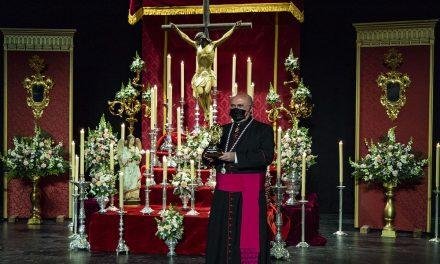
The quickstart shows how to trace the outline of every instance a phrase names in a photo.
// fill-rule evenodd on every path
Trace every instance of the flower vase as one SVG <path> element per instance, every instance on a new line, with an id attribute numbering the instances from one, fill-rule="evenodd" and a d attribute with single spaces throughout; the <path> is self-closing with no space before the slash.
<path id="1" fill-rule="evenodd" d="M 177 240 L 173 238 L 169 238 L 165 240 L 165 244 L 168 246 L 169 252 L 168 251 L 167 256 L 174 256 L 176 255 L 175 248 L 177 244 Z"/>
<path id="2" fill-rule="evenodd" d="M 384 210 L 384 217 L 385 225 L 383 228 L 381 236 L 384 237 L 389 237 L 394 238 L 396 237 L 396 233 L 394 229 L 393 223 L 395 215 L 395 209 L 393 201 L 394 191 L 395 186 L 396 188 L 396 184 L 392 183 L 384 183 L 383 185 L 385 189 L 386 203 Z"/>
<path id="3" fill-rule="evenodd" d="M 109 200 L 107 196 L 99 196 L 95 197 L 95 198 L 98 204 L 100 209 L 99 209 L 98 213 L 103 214 L 105 214 L 107 211 L 106 207 L 107 203 Z"/>
<path id="4" fill-rule="evenodd" d="M 182 208 L 183 210 L 187 210 L 189 209 L 188 204 L 190 197 L 190 195 L 184 194 L 182 195 L 180 195 L 180 197 L 182 201 Z"/>
<path id="5" fill-rule="evenodd" d="M 42 222 L 41 216 L 40 197 L 40 190 L 38 186 L 40 180 L 40 176 L 36 175 L 33 175 L 31 179 L 32 181 L 32 191 L 30 197 L 31 202 L 32 206 L 32 212 L 31 216 L 28 221 L 28 225 L 40 225 Z"/>
<path id="6" fill-rule="evenodd" d="M 299 194 L 300 186 L 300 181 L 299 174 L 293 172 L 289 175 L 283 180 L 286 186 L 286 193 L 288 197 L 286 201 L 286 205 L 294 205 L 298 203 L 298 202 L 295 197 Z"/>

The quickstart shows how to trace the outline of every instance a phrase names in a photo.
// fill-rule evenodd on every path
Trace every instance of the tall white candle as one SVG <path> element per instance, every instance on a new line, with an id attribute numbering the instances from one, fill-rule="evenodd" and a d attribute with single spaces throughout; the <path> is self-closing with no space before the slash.
<path id="1" fill-rule="evenodd" d="M 195 177 L 195 171 L 194 160 L 190 160 L 190 172 L 191 180 L 193 181 Z"/>
<path id="2" fill-rule="evenodd" d="M 236 85 L 236 55 L 234 54 L 232 58 L 232 82 L 231 87 L 232 91 L 234 88 L 235 83 Z"/>
<path id="3" fill-rule="evenodd" d="M 176 113 L 177 115 L 177 150 L 180 150 L 181 146 L 181 137 L 182 131 L 181 122 L 180 107 L 177 107 Z"/>
<path id="4" fill-rule="evenodd" d="M 153 90 L 154 88 L 154 102 L 153 100 L 154 105 L 154 109 L 155 109 L 153 117 L 154 118 L 154 122 L 153 123 L 154 127 L 157 127 L 157 106 L 158 94 L 158 90 L 157 85 L 154 85 Z"/>
<path id="5" fill-rule="evenodd" d="M 238 87 L 237 83 L 235 83 L 232 88 L 231 96 L 232 94 L 232 96 L 236 96 L 238 91 Z"/>
<path id="6" fill-rule="evenodd" d="M 71 179 L 73 180 L 75 172 L 75 141 L 72 141 L 71 146 Z"/>
<path id="7" fill-rule="evenodd" d="M 113 176 L 114 172 L 114 144 L 112 143 L 110 143 L 109 159 L 111 160 L 109 162 L 110 166 L 110 171 L 112 174 Z"/>
<path id="8" fill-rule="evenodd" d="M 305 200 L 305 195 L 306 177 L 306 154 L 307 153 L 303 152 L 302 157 L 302 174 L 301 191 L 301 196 L 302 200 Z"/>
<path id="9" fill-rule="evenodd" d="M 167 56 L 167 71 L 166 80 L 166 84 L 167 86 L 170 82 L 171 84 L 171 56 L 169 53 Z"/>
<path id="10" fill-rule="evenodd" d="M 153 86 L 152 88 L 150 88 L 151 97 L 150 106 L 150 129 L 153 129 L 154 127 L 154 120 L 156 109 L 154 105 L 154 99 L 155 93 L 154 95 L 155 90 Z"/>
<path id="11" fill-rule="evenodd" d="M 247 62 L 247 77 L 246 88 L 249 89 L 250 89 L 251 84 L 252 80 L 252 62 L 250 57 L 248 57 Z"/>
<path id="12" fill-rule="evenodd" d="M 343 184 L 343 142 L 341 141 L 339 141 L 339 181 L 341 187 Z"/>
<path id="13" fill-rule="evenodd" d="M 180 90 L 180 95 L 182 102 L 184 99 L 184 61 L 181 61 L 181 69 L 180 76 L 181 74 Z"/>
<path id="14" fill-rule="evenodd" d="M 167 120 L 170 125 L 172 124 L 172 103 L 173 105 L 172 96 L 172 85 L 173 84 L 169 83 L 167 89 L 167 119 L 169 120 Z"/>
<path id="15" fill-rule="evenodd" d="M 124 183 L 124 175 L 122 171 L 120 171 L 119 174 L 119 206 L 120 210 L 123 210 L 124 200 L 124 187 L 123 189 Z"/>
<path id="16" fill-rule="evenodd" d="M 252 82 L 250 86 L 249 86 L 247 90 L 247 94 L 253 98 L 254 98 L 254 86 L 255 86 L 253 82 Z"/>
<path id="17" fill-rule="evenodd" d="M 84 133 L 85 135 L 84 129 L 81 129 L 80 132 L 80 172 L 81 178 L 84 174 L 84 154 L 85 156 L 84 149 Z"/>
<path id="18" fill-rule="evenodd" d="M 164 155 L 162 160 L 163 166 L 163 183 L 164 185 L 167 181 L 167 171 L 168 167 L 167 162 L 167 157 L 165 156 Z"/>
<path id="19" fill-rule="evenodd" d="M 439 187 L 439 173 L 440 167 L 439 169 L 440 155 L 440 143 L 437 143 L 436 148 L 436 184 L 435 184 L 437 191 Z"/>
<path id="20" fill-rule="evenodd" d="M 150 150 L 146 150 L 145 155 L 145 172 L 148 172 L 150 168 Z"/>
<path id="21" fill-rule="evenodd" d="M 125 125 L 123 122 L 121 125 L 121 139 L 124 140 L 125 140 Z"/>
<path id="22" fill-rule="evenodd" d="M 77 154 L 75 157 L 75 170 L 74 181 L 77 182 L 79 178 L 78 176 L 80 175 L 78 175 L 79 171 L 79 158 Z"/>
<path id="23" fill-rule="evenodd" d="M 277 158 L 276 162 L 277 176 L 277 183 L 280 183 L 281 177 L 281 140 L 282 128 L 280 127 L 278 127 L 277 134 Z"/>

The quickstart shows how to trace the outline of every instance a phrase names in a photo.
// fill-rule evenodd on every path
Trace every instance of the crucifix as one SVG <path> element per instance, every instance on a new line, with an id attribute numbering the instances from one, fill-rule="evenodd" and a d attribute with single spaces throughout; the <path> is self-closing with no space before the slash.
<path id="1" fill-rule="evenodd" d="M 234 31 L 239 27 L 253 27 L 251 22 L 243 23 L 240 21 L 233 23 L 210 23 L 210 9 L 209 0 L 203 0 L 203 24 L 178 24 L 178 25 L 171 23 L 167 25 L 162 25 L 162 29 L 173 29 L 178 33 L 181 38 L 196 49 L 197 66 L 196 71 L 191 81 L 193 95 L 198 101 L 204 112 L 205 120 L 207 120 L 211 104 L 211 87 L 217 87 L 217 79 L 212 68 L 215 54 L 215 49 L 222 43 L 231 36 Z M 230 28 L 223 36 L 216 40 L 211 40 L 209 37 L 209 29 L 219 29 L 221 28 Z M 196 34 L 193 40 L 180 29 L 189 29 L 203 29 L 203 31 Z"/>

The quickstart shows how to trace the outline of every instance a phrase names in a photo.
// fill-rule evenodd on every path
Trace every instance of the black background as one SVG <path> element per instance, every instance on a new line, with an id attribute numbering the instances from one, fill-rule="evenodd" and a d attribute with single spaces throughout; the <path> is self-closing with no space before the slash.
<path id="1" fill-rule="evenodd" d="M 336 212 L 338 204 L 336 188 L 338 171 L 338 140 L 344 140 L 345 158 L 354 157 L 355 108 L 355 98 L 356 34 L 352 23 L 422 19 L 434 19 L 440 17 L 440 3 L 436 1 L 339 1 L 305 0 L 305 21 L 302 28 L 301 39 L 301 53 L 302 75 L 306 83 L 311 88 L 315 107 L 312 117 L 304 123 L 311 128 L 313 139 L 313 152 L 318 155 L 317 164 L 311 169 L 307 187 L 308 191 L 318 193 L 321 212 Z M 141 50 L 141 23 L 131 27 L 127 21 L 128 0 L 100 1 L 96 0 L 80 1 L 8 1 L 0 0 L 0 28 L 73 28 L 77 30 L 74 39 L 74 138 L 78 137 L 79 127 L 95 127 L 99 120 L 100 114 L 107 110 L 106 101 L 113 98 L 114 93 L 129 76 L 128 66 L 135 52 Z M 438 116 L 439 106 L 439 34 L 437 29 L 436 34 L 434 88 L 434 142 L 440 140 Z M 345 183 L 347 187 L 345 192 L 344 209 L 348 215 L 354 211 L 353 182 L 349 175 L 350 169 L 347 162 L 345 168 Z M 3 53 L 0 53 L 0 83 L 3 84 Z M 119 125 L 116 118 L 108 117 L 114 127 Z M 3 126 L 3 108 L 1 106 L 0 126 Z M 0 94 L 3 106 L 3 89 Z M 136 135 L 140 133 L 139 124 Z"/>

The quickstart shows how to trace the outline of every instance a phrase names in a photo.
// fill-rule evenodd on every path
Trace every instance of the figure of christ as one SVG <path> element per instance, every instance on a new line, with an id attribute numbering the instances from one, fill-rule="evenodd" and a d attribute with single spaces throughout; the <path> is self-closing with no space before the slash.
<path id="1" fill-rule="evenodd" d="M 179 29 L 174 23 L 170 23 L 171 27 L 178 33 L 180 37 L 196 49 L 197 67 L 196 71 L 191 81 L 193 95 L 198 101 L 204 112 L 205 119 L 207 119 L 211 102 L 211 91 L 212 87 L 217 86 L 217 79 L 213 70 L 213 65 L 215 53 L 215 49 L 231 36 L 237 27 L 241 25 L 241 21 L 237 21 L 233 27 L 217 40 L 212 40 L 207 37 L 204 32 L 198 32 L 195 36 L 193 40 L 186 34 Z"/>

